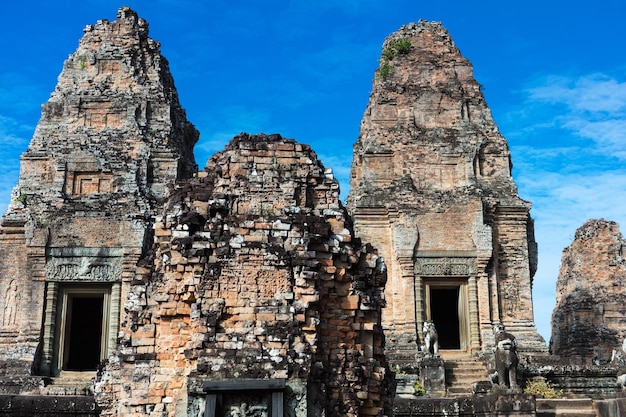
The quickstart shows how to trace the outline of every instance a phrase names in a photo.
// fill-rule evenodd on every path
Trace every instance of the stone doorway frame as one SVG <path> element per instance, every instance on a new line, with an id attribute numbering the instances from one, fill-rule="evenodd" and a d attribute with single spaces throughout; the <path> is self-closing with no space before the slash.
<path id="1" fill-rule="evenodd" d="M 58 301 L 60 305 L 57 311 L 57 323 L 59 323 L 55 332 L 55 347 L 53 367 L 56 371 L 61 372 L 66 371 L 69 363 L 71 353 L 69 348 L 70 342 L 70 329 L 73 316 L 73 301 L 78 298 L 98 298 L 102 297 L 102 312 L 100 339 L 100 350 L 98 354 L 100 361 L 106 358 L 109 350 L 108 343 L 108 330 L 110 326 L 111 294 L 111 285 L 100 285 L 87 286 L 83 285 L 61 285 L 60 292 Z"/>
<path id="2" fill-rule="evenodd" d="M 456 308 L 456 312 L 458 319 L 459 345 L 459 349 L 446 349 L 453 350 L 468 351 L 471 346 L 471 342 L 469 338 L 469 324 L 468 279 L 461 279 L 431 278 L 423 279 L 424 285 L 423 289 L 425 298 L 424 308 L 425 320 L 433 320 L 432 316 L 431 291 L 435 289 L 458 289 Z M 441 333 L 442 329 L 436 329 Z"/>
<path id="3" fill-rule="evenodd" d="M 461 351 L 473 352 L 479 350 L 481 345 L 479 326 L 480 320 L 479 316 L 477 270 L 478 260 L 475 251 L 417 251 L 414 260 L 414 280 L 416 325 L 419 340 L 423 341 L 423 324 L 427 317 L 426 282 L 430 285 L 441 286 L 447 285 L 456 286 L 465 283 L 466 289 L 466 307 L 465 312 L 467 316 L 467 335 L 465 339 L 465 350 L 462 345 Z"/>
<path id="4" fill-rule="evenodd" d="M 103 338 L 101 359 L 108 358 L 116 348 L 122 287 L 122 263 L 124 252 L 123 248 L 107 247 L 98 248 L 86 247 L 54 247 L 46 249 L 45 278 L 45 304 L 44 304 L 41 359 L 38 370 L 42 375 L 63 377 L 63 353 L 59 354 L 63 347 L 62 337 L 65 330 L 66 317 L 62 311 L 66 302 L 65 290 L 71 294 L 108 292 L 108 303 L 103 318 Z M 94 373 L 87 370 L 84 375 Z"/>
<path id="5" fill-rule="evenodd" d="M 243 393 L 250 392 L 265 394 L 271 396 L 270 403 L 270 412 L 268 417 L 281 417 L 285 414 L 283 410 L 284 392 L 286 386 L 285 379 L 239 379 L 235 380 L 224 380 L 204 381 L 202 387 L 206 397 L 206 403 L 203 417 L 216 417 L 216 410 L 219 397 L 225 395 L 235 395 Z"/>

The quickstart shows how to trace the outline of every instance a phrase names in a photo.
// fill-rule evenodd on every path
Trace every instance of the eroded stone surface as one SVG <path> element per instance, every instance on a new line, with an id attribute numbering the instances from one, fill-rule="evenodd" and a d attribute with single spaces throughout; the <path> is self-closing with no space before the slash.
<path id="1" fill-rule="evenodd" d="M 619 350 L 626 334 L 626 307 L 625 303 L 626 291 L 623 284 L 626 276 L 625 241 L 616 222 L 601 219 L 588 221 L 577 230 L 572 244 L 564 249 L 557 284 L 557 300 L 552 319 L 552 329 L 551 348 L 552 352 L 573 363 L 582 364 L 605 364 L 611 360 L 613 350 Z"/>
<path id="2" fill-rule="evenodd" d="M 445 29 L 439 23 L 422 21 L 402 27 L 385 40 L 380 66 L 376 73 L 372 93 L 361 124 L 361 133 L 355 145 L 351 174 L 351 189 L 347 204 L 353 216 L 357 235 L 376 246 L 389 267 L 389 282 L 386 288 L 387 305 L 383 321 L 387 336 L 388 356 L 397 364 L 413 362 L 423 335 L 418 335 L 424 320 L 433 318 L 437 326 L 443 350 L 441 334 L 456 333 L 457 340 L 449 342 L 447 349 L 491 352 L 493 347 L 492 325 L 501 321 L 517 338 L 522 351 L 537 353 L 547 352 L 545 343 L 536 331 L 533 320 L 531 287 L 536 265 L 536 247 L 529 203 L 520 199 L 511 175 L 510 153 L 505 139 L 498 131 L 477 82 L 473 78 L 471 64 L 459 52 Z M 459 290 L 448 299 L 432 302 L 438 304 L 447 303 L 453 311 L 459 307 L 458 324 L 448 325 L 452 318 L 432 317 L 438 314 L 429 300 L 446 287 Z"/>
<path id="3" fill-rule="evenodd" d="M 21 393 L 43 389 L 20 380 L 31 375 L 56 376 L 64 370 L 83 370 L 84 364 L 73 364 L 68 351 L 81 349 L 69 344 L 72 337 L 63 323 L 70 321 L 73 299 L 86 298 L 102 304 L 107 321 L 95 318 L 92 326 L 103 326 L 102 346 L 88 367 L 95 371 L 95 363 L 116 349 L 120 301 L 127 296 L 135 266 L 151 236 L 151 217 L 156 214 L 174 182 L 192 176 L 197 170 L 192 153 L 198 134 L 179 103 L 167 62 L 160 54 L 159 44 L 148 37 L 148 24 L 126 6 L 118 11 L 116 22 L 103 20 L 87 27 L 77 49 L 65 63 L 56 88 L 42 110 L 42 116 L 27 150 L 22 156 L 20 178 L 0 231 L 0 265 L 3 269 L 0 307 L 4 313 L 0 335 L 0 363 L 7 391 L 15 392 L 13 381 L 18 380 Z"/>
<path id="4" fill-rule="evenodd" d="M 617 364 L 577 366 L 590 361 L 603 362 L 624 337 L 621 280 L 623 276 L 622 238 L 613 222 L 593 221 L 584 226 L 564 256 L 552 344 L 561 359 L 543 356 L 547 348 L 533 326 L 531 288 L 537 258 L 528 203 L 520 199 L 510 173 L 510 156 L 506 141 L 498 132 L 468 63 L 440 24 L 424 22 L 403 27 L 384 42 L 383 58 L 355 148 L 349 203 L 355 226 L 338 199 L 338 184 L 309 147 L 276 135 L 238 135 L 197 174 L 192 149 L 198 135 L 180 107 L 170 72 L 156 42 L 148 38 L 147 23 L 125 6 L 114 21 L 88 26 L 76 52 L 69 57 L 22 162 L 20 180 L 0 227 L 0 393 L 15 395 L 25 404 L 39 396 L 77 396 L 91 408 L 93 388 L 103 415 L 202 415 L 208 397 L 221 389 L 240 387 L 221 399 L 222 406 L 240 413 L 261 412 L 277 399 L 267 387 L 279 387 L 287 415 L 390 415 L 394 388 L 385 353 L 396 368 L 404 371 L 403 399 L 395 404 L 396 413 L 409 415 L 426 407 L 441 414 L 460 409 L 480 415 L 525 403 L 529 397 L 493 397 L 488 408 L 480 398 L 438 401 L 409 399 L 419 365 L 422 321 L 442 313 L 436 305 L 448 306 L 447 321 L 459 320 L 455 326 L 437 325 L 442 351 L 482 352 L 487 360 L 494 345 L 492 326 L 501 322 L 516 338 L 523 356 L 523 378 L 546 377 L 571 395 L 614 395 Z M 73 363 L 69 311 L 94 302 L 107 320 L 90 316 L 103 345 L 88 372 Z M 450 363 L 470 363 L 475 359 L 461 355 Z M 266 387 L 269 397 L 244 387 Z M 89 380 L 101 364 L 95 389 Z"/>
<path id="5" fill-rule="evenodd" d="M 125 307 L 122 346 L 105 370 L 97 391 L 104 415 L 140 415 L 162 411 L 173 416 L 204 409 L 202 382 L 244 379 L 287 379 L 289 409 L 297 415 L 381 415 L 389 412 L 390 374 L 383 355 L 383 338 L 379 320 L 386 272 L 374 249 L 355 241 L 349 220 L 339 200 L 339 187 L 331 172 L 323 167 L 309 147 L 275 135 L 240 135 L 234 138 L 224 151 L 213 156 L 198 177 L 181 184 L 154 225 L 154 250 L 137 271 Z M 145 378 L 135 378 L 135 374 L 149 372 Z"/>

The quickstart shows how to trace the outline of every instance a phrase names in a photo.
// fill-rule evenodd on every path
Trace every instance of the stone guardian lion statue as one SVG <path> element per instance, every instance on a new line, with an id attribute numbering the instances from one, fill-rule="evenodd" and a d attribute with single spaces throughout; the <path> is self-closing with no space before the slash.
<path id="1" fill-rule="evenodd" d="M 427 354 L 438 355 L 438 347 L 439 349 L 438 340 L 438 334 L 434 324 L 432 321 L 425 321 L 423 325 L 424 342 L 425 342 L 423 349 Z"/>
<path id="2" fill-rule="evenodd" d="M 497 377 L 497 381 L 500 386 L 513 389 L 517 389 L 517 368 L 519 361 L 516 348 L 516 341 L 514 336 L 506 331 L 503 325 L 499 324 L 494 326 L 495 343 L 496 347 L 495 352 L 495 360 Z"/>

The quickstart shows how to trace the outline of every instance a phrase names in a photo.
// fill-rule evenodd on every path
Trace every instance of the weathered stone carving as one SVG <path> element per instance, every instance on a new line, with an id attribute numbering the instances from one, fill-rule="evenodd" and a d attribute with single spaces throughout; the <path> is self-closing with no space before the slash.
<path id="1" fill-rule="evenodd" d="M 2 322 L 4 327 L 15 326 L 16 324 L 20 296 L 19 292 L 18 285 L 15 279 L 12 279 L 9 284 L 5 294 L 4 301 L 4 305 L 3 318 Z"/>
<path id="2" fill-rule="evenodd" d="M 416 274 L 423 276 L 455 276 L 466 277 L 475 272 L 475 259 L 469 258 L 419 258 L 415 260 L 416 270 Z"/>
<path id="3" fill-rule="evenodd" d="M 516 313 L 519 308 L 519 291 L 518 287 L 514 283 L 508 282 L 503 282 L 500 287 L 502 292 L 503 310 L 504 315 L 509 318 L 514 318 Z"/>
<path id="4" fill-rule="evenodd" d="M 249 396 L 240 396 L 240 398 L 228 398 L 225 408 L 227 409 L 224 417 L 269 417 L 269 407 L 267 403 L 267 400 L 263 403 L 254 402 L 255 400 Z"/>
<path id="5" fill-rule="evenodd" d="M 51 257 L 46 264 L 46 280 L 51 281 L 100 282 L 113 282 L 121 280 L 121 265 L 122 261 L 121 257 L 98 258 L 96 257 L 71 257 L 65 258 Z"/>
<path id="6" fill-rule="evenodd" d="M 497 383 L 503 387 L 514 389 L 518 389 L 517 378 L 517 367 L 519 362 L 517 352 L 516 339 L 512 334 L 506 331 L 503 325 L 499 324 L 494 326 L 494 332 L 496 344 L 495 357 Z"/>
<path id="7" fill-rule="evenodd" d="M 423 321 L 428 317 L 436 321 L 428 310 L 429 288 L 438 291 L 441 285 L 458 285 L 457 299 L 447 301 L 450 306 L 463 306 L 457 312 L 459 325 L 449 331 L 459 334 L 458 350 L 491 352 L 493 348 L 492 320 L 502 321 L 518 335 L 520 350 L 531 353 L 547 353 L 545 342 L 537 332 L 533 322 L 531 286 L 536 263 L 535 243 L 529 203 L 519 197 L 511 173 L 510 153 L 506 140 L 498 131 L 468 60 L 463 57 L 446 30 L 437 22 L 421 21 L 401 27 L 384 41 L 380 67 L 375 76 L 369 102 L 364 114 L 351 168 L 351 187 L 347 205 L 354 219 L 355 230 L 360 237 L 376 246 L 385 260 L 389 273 L 383 322 L 388 339 L 388 355 L 397 366 L 406 366 L 419 350 Z M 498 284 L 506 279 L 509 284 L 507 296 Z"/>
<path id="8" fill-rule="evenodd" d="M 618 348 L 613 349 L 613 351 L 611 359 L 611 363 L 617 363 L 622 365 L 626 365 L 626 338 L 622 341 L 622 345 Z"/>
<path id="9" fill-rule="evenodd" d="M 425 344 L 423 347 L 423 351 L 427 354 L 434 355 L 438 355 L 439 345 L 438 340 L 438 336 L 437 331 L 433 322 L 431 321 L 425 321 L 423 327 L 424 338 Z"/>

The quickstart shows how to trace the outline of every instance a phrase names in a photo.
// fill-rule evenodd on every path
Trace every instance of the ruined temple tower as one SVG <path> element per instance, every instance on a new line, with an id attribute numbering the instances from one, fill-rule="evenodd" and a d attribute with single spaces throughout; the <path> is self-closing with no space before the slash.
<path id="1" fill-rule="evenodd" d="M 626 336 L 626 290 L 623 284 L 626 274 L 626 241 L 620 232 L 618 223 L 601 219 L 589 220 L 576 231 L 574 240 L 571 245 L 564 249 L 557 283 L 556 304 L 552 317 L 551 353 L 578 365 L 606 364 L 612 360 L 615 351 L 619 351 Z"/>
<path id="2" fill-rule="evenodd" d="M 116 349 L 120 312 L 131 286 L 135 266 L 152 239 L 150 219 L 168 195 L 168 186 L 179 179 L 191 177 L 197 170 L 192 151 L 199 135 L 180 106 L 167 61 L 161 56 L 158 43 L 148 37 L 148 24 L 128 8 L 120 8 L 115 22 L 103 20 L 86 27 L 77 50 L 66 60 L 56 89 L 42 109 L 42 115 L 28 149 L 22 156 L 20 177 L 0 229 L 0 264 L 4 272 L 1 278 L 6 293 L 0 297 L 0 310 L 5 311 L 0 334 L 0 364 L 4 374 L 2 392 L 30 391 L 28 375 L 46 375 L 60 378 L 78 372 L 95 372 L 96 366 Z"/>
<path id="3" fill-rule="evenodd" d="M 377 416 L 390 415 L 393 379 L 385 358 L 381 318 L 386 269 L 373 247 L 355 238 L 349 216 L 339 200 L 339 183 L 308 146 L 277 135 L 238 135 L 198 173 L 192 152 L 199 135 L 181 108 L 166 60 L 160 55 L 159 44 L 148 37 L 147 23 L 128 7 L 121 7 L 114 22 L 103 20 L 87 28 L 76 52 L 68 58 L 27 151 L 22 155 L 20 176 L 12 201 L 0 224 L 0 313 L 0 414 L 45 415 L 118 416 L 244 415 L 283 416 Z"/>
<path id="4" fill-rule="evenodd" d="M 348 205 L 354 220 L 356 234 L 376 247 L 385 260 L 389 278 L 385 293 L 387 304 L 383 316 L 388 358 L 395 364 L 413 363 L 422 342 L 422 322 L 433 320 L 440 335 L 440 349 L 461 352 L 490 352 L 493 345 L 492 325 L 502 322 L 517 338 L 520 351 L 528 353 L 546 352 L 546 347 L 534 324 L 531 288 L 536 266 L 536 248 L 529 203 L 520 198 L 511 175 L 511 159 L 506 140 L 498 131 L 477 82 L 473 79 L 471 63 L 462 56 L 441 24 L 422 21 L 402 27 L 385 40 L 369 103 L 362 120 L 360 135 L 355 145 Z"/>

